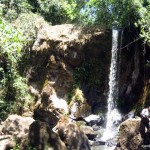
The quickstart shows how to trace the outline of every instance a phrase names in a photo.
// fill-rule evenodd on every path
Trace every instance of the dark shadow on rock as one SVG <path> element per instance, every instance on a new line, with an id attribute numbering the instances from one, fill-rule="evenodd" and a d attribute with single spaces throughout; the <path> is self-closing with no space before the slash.
<path id="1" fill-rule="evenodd" d="M 23 142 L 21 146 L 22 150 L 28 150 L 29 146 L 37 149 L 38 150 L 45 150 L 47 148 L 53 148 L 55 150 L 66 150 L 66 147 L 64 143 L 63 143 L 58 135 L 52 131 L 46 122 L 36 121 L 32 123 L 29 130 L 29 134 Z"/>

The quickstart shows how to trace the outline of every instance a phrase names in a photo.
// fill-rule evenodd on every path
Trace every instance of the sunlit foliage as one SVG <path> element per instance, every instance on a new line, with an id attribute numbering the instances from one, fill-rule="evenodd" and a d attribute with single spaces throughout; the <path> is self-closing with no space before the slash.
<path id="1" fill-rule="evenodd" d="M 18 70 L 18 64 L 20 63 L 22 55 L 23 55 L 22 50 L 24 43 L 25 45 L 25 40 L 23 37 L 22 31 L 13 27 L 12 25 L 7 22 L 1 17 L 0 20 L 0 69 L 0 104 L 1 102 L 0 109 L 0 116 L 1 118 L 5 118 L 8 112 L 11 113 L 18 112 L 24 105 L 29 99 L 29 95 L 27 93 L 27 86 L 25 80 L 25 78 L 21 77 Z"/>

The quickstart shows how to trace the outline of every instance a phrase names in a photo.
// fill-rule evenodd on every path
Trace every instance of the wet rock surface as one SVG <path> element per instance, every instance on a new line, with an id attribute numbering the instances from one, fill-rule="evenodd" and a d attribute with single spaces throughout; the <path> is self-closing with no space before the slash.
<path id="1" fill-rule="evenodd" d="M 94 140 L 97 136 L 98 133 L 94 131 L 92 127 L 88 126 L 82 126 L 84 125 L 80 126 L 80 128 L 83 132 L 88 138 L 90 140 Z"/>

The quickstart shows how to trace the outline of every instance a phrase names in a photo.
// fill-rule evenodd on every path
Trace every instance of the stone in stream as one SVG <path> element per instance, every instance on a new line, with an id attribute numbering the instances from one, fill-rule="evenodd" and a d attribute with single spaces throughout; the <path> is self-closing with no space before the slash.
<path id="1" fill-rule="evenodd" d="M 140 150 L 139 148 L 142 143 L 142 138 L 140 134 L 140 125 L 141 119 L 139 118 L 135 119 L 137 118 L 131 118 L 133 119 L 129 119 L 125 121 L 120 124 L 119 133 L 117 141 L 117 146 L 115 150 Z"/>
<path id="2" fill-rule="evenodd" d="M 139 148 L 142 148 L 139 150 L 150 150 L 150 144 L 148 145 L 143 145 Z"/>
<path id="3" fill-rule="evenodd" d="M 92 127 L 88 126 L 86 126 L 82 125 L 81 127 L 80 125 L 80 128 L 83 132 L 88 138 L 90 140 L 94 140 L 96 137 L 98 133 L 94 131 Z"/>
<path id="4" fill-rule="evenodd" d="M 92 126 L 93 130 L 96 131 L 100 130 L 101 128 L 101 127 L 95 124 L 95 125 Z"/>
<path id="5" fill-rule="evenodd" d="M 94 114 L 90 115 L 87 117 L 83 119 L 87 122 L 87 125 L 91 126 L 96 125 L 100 126 L 101 125 L 104 123 L 104 118 L 103 117 L 98 115 L 92 115 Z"/>
<path id="6" fill-rule="evenodd" d="M 89 142 L 90 146 L 95 147 L 96 146 L 105 145 L 105 142 L 103 141 L 98 140 L 100 141 L 93 141 L 89 140 Z"/>
<path id="7" fill-rule="evenodd" d="M 117 142 L 117 141 L 116 137 L 113 138 L 106 141 L 106 145 L 109 147 L 116 146 Z"/>
<path id="8" fill-rule="evenodd" d="M 130 111 L 130 112 L 123 117 L 122 116 L 122 121 L 124 121 L 131 118 L 134 118 L 135 114 L 135 112 L 134 111 Z"/>

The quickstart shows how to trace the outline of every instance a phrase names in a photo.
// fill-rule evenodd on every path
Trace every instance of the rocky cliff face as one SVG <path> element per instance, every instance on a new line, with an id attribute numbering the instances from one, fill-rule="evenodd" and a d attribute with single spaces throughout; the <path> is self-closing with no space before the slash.
<path id="1" fill-rule="evenodd" d="M 120 54 L 121 52 L 120 60 L 120 64 L 119 83 L 119 98 L 118 103 L 122 110 L 128 111 L 130 110 L 137 105 L 140 100 L 144 101 L 146 100 L 142 100 L 143 98 L 142 93 L 144 93 L 144 85 L 147 81 L 149 77 L 148 69 L 146 66 L 146 62 L 148 58 L 149 52 L 149 50 L 147 46 L 142 43 L 144 42 L 140 40 L 142 39 L 138 39 L 138 34 L 136 30 L 133 28 L 131 27 L 124 30 L 122 44 Z M 142 106 L 145 102 L 140 102 L 140 104 L 138 104 Z M 144 99 L 148 96 L 144 95 L 146 96 Z"/>
<path id="2" fill-rule="evenodd" d="M 87 103 L 92 106 L 92 111 L 95 106 L 105 103 L 106 95 L 109 70 L 110 57 L 111 43 L 111 31 L 104 31 L 97 28 L 84 28 L 78 27 L 74 25 L 66 24 L 67 25 L 47 26 L 43 26 L 39 29 L 36 40 L 33 45 L 30 55 L 30 67 L 27 68 L 26 75 L 28 78 L 28 83 L 30 87 L 30 91 L 36 98 L 35 110 L 38 109 L 47 110 L 51 110 L 55 112 L 57 107 L 59 111 L 56 113 L 68 113 L 68 109 L 67 106 L 63 100 L 65 100 L 69 103 L 71 101 L 71 97 L 72 96 L 68 97 L 69 93 L 71 96 L 74 87 L 78 87 L 82 90 L 84 99 L 81 103 Z M 86 105 L 85 107 L 90 108 Z"/>
<path id="3" fill-rule="evenodd" d="M 73 92 L 76 88 L 80 88 L 83 93 L 83 99 L 82 103 L 87 103 L 92 107 L 88 110 L 94 112 L 98 110 L 105 110 L 105 108 L 108 90 L 108 80 L 110 63 L 111 51 L 111 31 L 105 30 L 101 30 L 98 28 L 85 28 L 69 24 L 64 25 L 50 26 L 47 25 L 41 26 L 38 31 L 37 37 L 31 49 L 29 66 L 26 70 L 26 75 L 28 78 L 31 93 L 36 96 L 36 103 L 35 107 L 45 109 L 52 109 L 53 106 L 59 108 L 59 113 L 63 110 L 66 114 L 69 111 L 67 105 L 63 100 L 67 101 L 68 105 L 72 100 L 72 98 L 75 93 Z M 118 104 L 120 108 L 129 111 L 139 100 L 143 92 L 144 81 L 147 73 L 145 71 L 145 61 L 149 58 L 145 58 L 149 55 L 148 54 L 144 55 L 144 51 L 148 53 L 148 49 L 143 47 L 142 41 L 138 40 L 136 42 L 136 31 L 132 28 L 129 29 L 125 29 L 122 36 L 123 41 L 120 41 L 120 49 L 119 84 L 119 97 Z M 63 102 L 63 105 L 59 106 L 55 104 L 59 104 L 59 102 Z M 83 110 L 90 107 L 86 105 Z M 70 108 L 73 104 L 71 102 Z"/>

